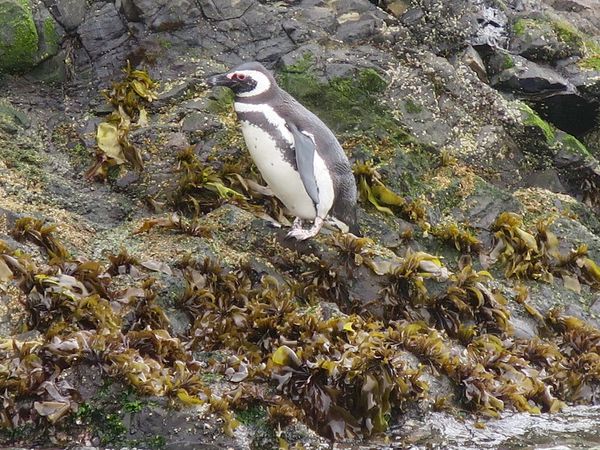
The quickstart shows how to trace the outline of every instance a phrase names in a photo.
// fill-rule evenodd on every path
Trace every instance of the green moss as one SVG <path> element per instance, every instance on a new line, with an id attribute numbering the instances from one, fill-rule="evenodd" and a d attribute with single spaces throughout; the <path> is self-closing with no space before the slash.
<path id="1" fill-rule="evenodd" d="M 167 50 L 172 48 L 173 44 L 172 42 L 165 39 L 159 38 L 158 41 L 159 45 L 164 49 Z"/>
<path id="2" fill-rule="evenodd" d="M 580 47 L 583 43 L 581 33 L 568 23 L 563 21 L 552 21 L 551 23 L 552 27 L 558 38 L 562 42 L 568 45 L 576 47 Z"/>
<path id="3" fill-rule="evenodd" d="M 422 112 L 423 108 L 412 100 L 408 98 L 405 102 L 405 108 L 408 113 L 415 114 Z"/>
<path id="4" fill-rule="evenodd" d="M 566 149 L 573 153 L 585 156 L 592 156 L 588 150 L 584 144 L 575 137 L 567 133 L 565 133 L 560 140 L 560 141 Z"/>
<path id="5" fill-rule="evenodd" d="M 163 449 L 166 445 L 166 440 L 163 436 L 157 435 L 147 440 L 147 445 L 148 443 L 149 448 L 154 450 Z"/>
<path id="6" fill-rule="evenodd" d="M 513 25 L 513 31 L 514 35 L 521 37 L 525 34 L 526 30 L 533 27 L 538 29 L 539 25 L 537 21 L 530 19 L 518 19 Z"/>
<path id="7" fill-rule="evenodd" d="M 38 50 L 38 35 L 32 14 L 31 7 L 28 0 L 19 0 L 17 4 L 11 3 L 0 4 L 0 19 L 6 20 L 2 27 L 7 28 L 6 36 L 11 36 L 13 39 L 7 42 L 0 42 L 0 72 L 4 71 L 11 72 L 21 72 L 30 69 L 35 64 L 35 57 Z"/>
<path id="8" fill-rule="evenodd" d="M 43 30 L 46 47 L 46 53 L 48 54 L 42 56 L 42 58 L 46 58 L 57 53 L 59 48 L 60 38 L 56 28 L 54 20 L 50 16 L 44 20 L 43 26 Z"/>
<path id="9" fill-rule="evenodd" d="M 519 108 L 524 116 L 523 123 L 528 126 L 534 126 L 540 129 L 543 133 L 545 137 L 548 144 L 550 144 L 554 142 L 556 138 L 553 126 L 544 120 L 532 109 L 526 104 L 522 102 L 519 102 Z"/>
<path id="10" fill-rule="evenodd" d="M 254 405 L 244 410 L 240 410 L 236 411 L 236 419 L 241 423 L 245 425 L 250 426 L 256 425 L 266 420 L 267 414 L 264 406 L 260 405 Z"/>
<path id="11" fill-rule="evenodd" d="M 509 53 L 505 54 L 502 62 L 502 67 L 501 65 L 502 70 L 507 70 L 513 68 L 515 65 L 514 61 L 511 56 Z"/>
<path id="12" fill-rule="evenodd" d="M 593 70 L 600 71 L 600 55 L 596 55 L 588 57 L 582 59 L 579 63 L 580 67 Z"/>
<path id="13" fill-rule="evenodd" d="M 332 79 L 328 83 L 319 81 L 312 68 L 312 60 L 310 56 L 306 56 L 298 63 L 283 70 L 277 75 L 278 81 L 282 88 L 289 92 L 309 109 L 314 112 L 330 127 L 336 131 L 341 132 L 353 130 L 392 132 L 399 127 L 389 112 L 383 107 L 378 97 L 386 88 L 386 81 L 373 69 L 364 69 L 356 73 L 353 77 Z"/>
<path id="14" fill-rule="evenodd" d="M 226 88 L 219 88 L 215 89 L 208 106 L 209 111 L 219 115 L 227 114 L 231 112 L 232 110 L 235 96 L 231 90 Z"/>

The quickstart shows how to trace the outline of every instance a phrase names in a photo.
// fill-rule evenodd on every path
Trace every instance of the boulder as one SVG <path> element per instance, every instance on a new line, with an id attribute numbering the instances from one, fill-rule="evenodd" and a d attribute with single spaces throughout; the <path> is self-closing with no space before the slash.
<path id="1" fill-rule="evenodd" d="M 44 0 L 44 4 L 48 9 L 52 15 L 65 30 L 69 32 L 75 30 L 84 20 L 87 10 L 89 7 L 89 2 L 77 0 Z"/>
<path id="2" fill-rule="evenodd" d="M 133 21 L 140 21 L 146 24 L 151 30 L 158 31 L 173 31 L 187 25 L 193 24 L 201 15 L 200 9 L 190 0 L 178 0 L 174 1 L 166 0 L 157 1 L 153 0 L 126 0 L 122 2 L 123 10 L 128 20 Z"/>
<path id="3" fill-rule="evenodd" d="M 128 40 L 127 29 L 113 3 L 94 3 L 92 7 L 87 13 L 84 20 L 78 28 L 77 32 L 84 47 L 92 59 L 97 59 L 102 55 L 122 45 Z"/>
<path id="4" fill-rule="evenodd" d="M 530 15 L 516 18 L 513 24 L 509 50 L 529 59 L 540 61 L 555 61 L 574 56 L 581 56 L 583 52 L 583 41 L 581 33 L 567 22 L 563 20 L 550 18 L 546 16 Z"/>
<path id="5" fill-rule="evenodd" d="M 33 17 L 31 7 L 28 1 L 8 0 L 0 0 L 0 24 L 2 24 L 0 31 L 0 72 L 22 72 L 31 69 L 35 64 L 39 49 L 38 44 L 38 32 Z"/>

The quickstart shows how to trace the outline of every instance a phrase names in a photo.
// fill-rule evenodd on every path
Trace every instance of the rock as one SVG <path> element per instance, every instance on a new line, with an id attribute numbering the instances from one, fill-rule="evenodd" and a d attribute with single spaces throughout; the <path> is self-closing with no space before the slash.
<path id="1" fill-rule="evenodd" d="M 38 44 L 38 52 L 36 56 L 36 61 L 46 61 L 59 53 L 61 41 L 65 36 L 65 32 L 63 29 L 42 3 L 35 3 L 33 10 L 33 15 L 39 37 Z M 60 59 L 54 61 L 55 66 L 60 63 Z"/>
<path id="2" fill-rule="evenodd" d="M 555 9 L 563 11 L 582 12 L 591 10 L 597 6 L 595 0 L 550 0 L 548 3 Z"/>
<path id="3" fill-rule="evenodd" d="M 351 42 L 363 40 L 372 36 L 378 33 L 383 25 L 383 21 L 371 14 L 360 14 L 356 12 L 349 12 L 342 15 L 337 18 L 338 26 L 335 36 L 338 39 L 344 42 Z"/>
<path id="4" fill-rule="evenodd" d="M 540 187 L 549 190 L 549 191 L 562 193 L 567 192 L 565 188 L 562 184 L 559 177 L 558 172 L 554 169 L 546 169 L 529 175 L 526 179 L 526 185 L 532 187 Z"/>
<path id="5" fill-rule="evenodd" d="M 473 70 L 477 75 L 480 80 L 486 83 L 489 82 L 487 74 L 485 65 L 481 57 L 477 51 L 472 47 L 468 46 L 465 50 L 461 57 L 461 61 Z"/>
<path id="6" fill-rule="evenodd" d="M 49 10 L 52 15 L 65 30 L 69 32 L 75 30 L 83 21 L 89 6 L 88 2 L 77 0 L 43 0 L 45 5 Z"/>
<path id="7" fill-rule="evenodd" d="M 593 128 L 596 124 L 596 117 L 598 106 L 595 102 L 590 101 L 575 91 L 546 96 L 530 101 L 533 108 L 546 120 L 551 123 L 559 129 L 576 136 L 582 136 Z"/>
<path id="8" fill-rule="evenodd" d="M 531 16 L 516 17 L 513 27 L 509 50 L 529 59 L 540 61 L 554 61 L 574 56 L 581 56 L 583 49 L 583 40 L 578 31 L 567 22 L 543 16 Z"/>
<path id="9" fill-rule="evenodd" d="M 54 83 L 60 83 L 65 81 L 67 75 L 67 71 L 65 63 L 66 56 L 66 52 L 61 50 L 59 53 L 45 60 L 37 65 L 29 74 L 33 79 L 45 82 Z"/>
<path id="10" fill-rule="evenodd" d="M 193 112 L 188 114 L 187 114 L 182 124 L 181 130 L 184 132 L 191 132 L 206 131 L 215 127 L 216 124 L 214 118 L 210 117 L 205 113 L 197 112 Z"/>
<path id="11" fill-rule="evenodd" d="M 16 134 L 19 130 L 29 128 L 31 124 L 30 119 L 25 114 L 8 103 L 0 102 L 0 129 L 11 134 Z"/>
<path id="12" fill-rule="evenodd" d="M 508 42 L 508 18 L 505 11 L 493 5 L 486 5 L 484 2 L 473 16 L 476 27 L 473 35 L 468 39 L 472 46 L 480 47 L 483 46 L 493 48 L 505 48 Z"/>
<path id="13" fill-rule="evenodd" d="M 136 21 L 143 21 L 151 30 L 158 31 L 174 31 L 184 26 L 193 24 L 201 15 L 201 11 L 192 1 L 188 0 L 127 0 L 122 3 L 125 14 L 129 20 Z"/>
<path id="14" fill-rule="evenodd" d="M 457 0 L 450 2 L 443 0 L 427 0 L 415 4 L 411 2 L 412 7 L 402 15 L 401 22 L 408 28 L 416 42 L 425 46 L 437 54 L 448 54 L 463 48 L 468 38 L 476 34 L 476 21 L 471 14 L 473 9 L 468 0 Z"/>
<path id="15" fill-rule="evenodd" d="M 504 70 L 492 77 L 491 82 L 494 87 L 504 90 L 507 90 L 521 94 L 548 94 L 565 91 L 574 89 L 567 80 L 555 71 L 549 68 L 543 67 L 522 57 L 516 55 L 509 58 L 504 53 L 498 53 L 493 57 L 489 63 L 493 68 L 500 68 Z"/>
<path id="16" fill-rule="evenodd" d="M 399 17 L 406 12 L 409 7 L 410 3 L 404 0 L 396 0 L 387 3 L 385 7 L 386 10 L 396 17 Z"/>
<path id="17" fill-rule="evenodd" d="M 573 58 L 557 64 L 557 69 L 586 99 L 591 102 L 600 103 L 600 62 L 596 68 L 590 62 L 590 67 L 586 67 L 587 59 L 577 59 Z"/>
<path id="18" fill-rule="evenodd" d="M 82 43 L 92 60 L 97 60 L 103 55 L 123 45 L 129 38 L 127 34 L 127 29 L 123 23 L 113 3 L 94 3 L 87 13 L 83 22 L 78 28 L 77 31 Z"/>
<path id="19" fill-rule="evenodd" d="M 2 24 L 2 30 L 0 30 L 0 72 L 23 72 L 32 68 L 35 64 L 39 48 L 38 45 L 38 34 L 33 17 L 31 8 L 28 1 L 10 0 L 0 0 L 0 24 Z"/>

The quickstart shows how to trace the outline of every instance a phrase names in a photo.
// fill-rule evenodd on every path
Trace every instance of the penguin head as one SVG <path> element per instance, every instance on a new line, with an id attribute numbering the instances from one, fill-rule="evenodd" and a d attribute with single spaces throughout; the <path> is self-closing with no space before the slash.
<path id="1" fill-rule="evenodd" d="M 206 81 L 209 87 L 220 86 L 225 86 L 233 90 L 237 97 L 252 97 L 268 93 L 276 87 L 276 83 L 271 73 L 261 64 L 257 62 L 252 62 L 243 64 L 225 73 L 211 76 Z"/>

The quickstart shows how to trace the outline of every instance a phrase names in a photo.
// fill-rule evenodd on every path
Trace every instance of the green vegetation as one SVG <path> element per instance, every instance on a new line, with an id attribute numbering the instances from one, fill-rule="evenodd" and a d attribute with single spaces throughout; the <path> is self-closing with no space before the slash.
<path id="1" fill-rule="evenodd" d="M 367 132 L 381 130 L 393 134 L 398 125 L 389 112 L 382 106 L 378 97 L 384 90 L 386 86 L 385 80 L 374 69 L 362 69 L 354 77 L 332 79 L 328 82 L 319 81 L 313 69 L 312 57 L 307 55 L 295 65 L 284 69 L 277 76 L 280 85 L 308 108 L 317 114 L 328 126 L 339 132 L 349 131 L 359 129 Z"/>
<path id="2" fill-rule="evenodd" d="M 600 71 L 600 55 L 593 55 L 595 56 L 590 56 L 582 59 L 579 63 L 581 67 L 598 71 Z"/>
<path id="3" fill-rule="evenodd" d="M 43 23 L 43 36 L 45 41 L 46 49 L 46 55 L 40 55 L 41 59 L 45 59 L 49 56 L 56 54 L 59 50 L 60 40 L 58 33 L 56 29 L 55 21 L 49 16 Z"/>
<path id="4" fill-rule="evenodd" d="M 552 27 L 558 38 L 562 42 L 568 45 L 576 48 L 580 48 L 583 43 L 582 34 L 567 22 L 561 21 L 552 21 L 551 23 Z"/>
<path id="5" fill-rule="evenodd" d="M 523 36 L 528 28 L 530 27 L 534 27 L 538 26 L 538 22 L 531 19 L 525 19 L 521 18 L 516 21 L 513 25 L 513 33 L 517 36 Z"/>
<path id="6" fill-rule="evenodd" d="M 507 53 L 504 56 L 502 63 L 502 67 L 501 65 L 502 70 L 507 70 L 513 68 L 515 65 L 514 61 L 511 55 Z"/>
<path id="7" fill-rule="evenodd" d="M 556 138 L 555 132 L 553 126 L 546 121 L 541 118 L 533 109 L 523 102 L 519 102 L 519 109 L 524 115 L 523 124 L 536 127 L 540 129 L 544 135 L 548 144 L 552 144 Z"/>
<path id="8" fill-rule="evenodd" d="M 405 108 L 407 112 L 413 114 L 417 114 L 423 111 L 423 108 L 419 105 L 415 103 L 412 99 L 407 99 L 405 102 Z"/>
<path id="9" fill-rule="evenodd" d="M 585 145 L 575 137 L 565 132 L 560 139 L 560 141 L 566 149 L 573 153 L 575 153 L 586 157 L 590 157 L 591 155 Z"/>
<path id="10" fill-rule="evenodd" d="M 8 28 L 4 32 L 13 37 L 12 41 L 4 42 L 0 42 L 0 71 L 17 72 L 25 71 L 31 68 L 35 62 L 35 57 L 38 50 L 38 33 L 33 18 L 29 0 L 20 0 L 15 4 L 8 2 L 0 4 L 0 17 L 8 21 L 2 25 Z"/>

